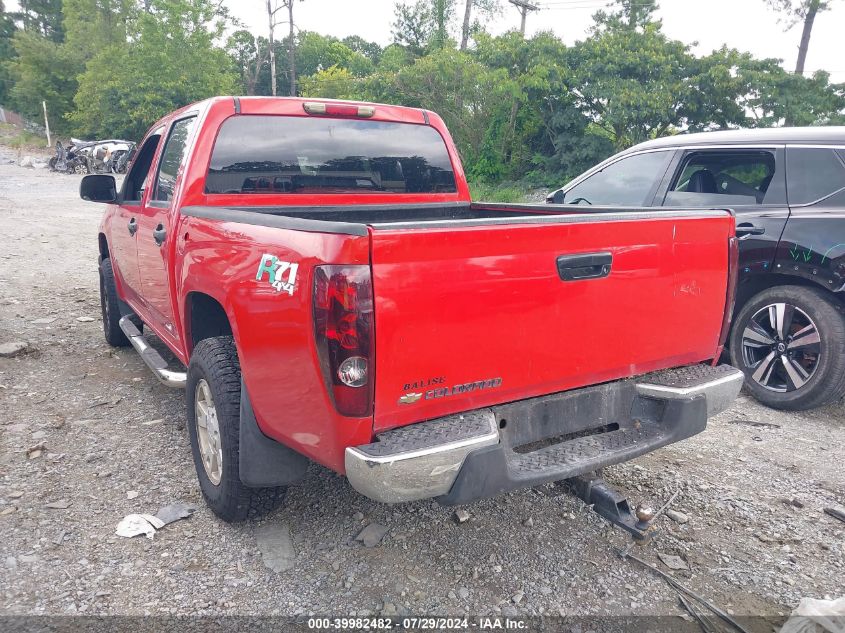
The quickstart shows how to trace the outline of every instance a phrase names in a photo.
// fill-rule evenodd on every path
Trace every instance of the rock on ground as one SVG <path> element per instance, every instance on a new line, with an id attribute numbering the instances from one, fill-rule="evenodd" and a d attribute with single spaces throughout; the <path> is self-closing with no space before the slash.
<path id="1" fill-rule="evenodd" d="M 277 573 L 289 570 L 294 567 L 296 556 L 288 524 L 277 520 L 269 520 L 255 529 L 255 539 L 264 564 L 268 568 Z"/>
<path id="2" fill-rule="evenodd" d="M 370 548 L 374 547 L 380 543 L 389 530 L 389 528 L 376 523 L 371 523 L 364 528 L 356 537 L 356 540 L 361 541 L 366 547 Z"/>
<path id="3" fill-rule="evenodd" d="M 0 344 L 0 357 L 4 357 L 9 358 L 17 356 L 28 351 L 29 345 L 26 341 L 16 340 Z"/>

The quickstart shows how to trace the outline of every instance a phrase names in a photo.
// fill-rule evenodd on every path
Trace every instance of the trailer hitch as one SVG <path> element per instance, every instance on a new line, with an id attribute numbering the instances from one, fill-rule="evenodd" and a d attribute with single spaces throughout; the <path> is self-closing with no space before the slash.
<path id="1" fill-rule="evenodd" d="M 650 508 L 639 506 L 632 512 L 628 500 L 622 494 L 611 487 L 597 473 L 593 472 L 566 480 L 576 496 L 592 507 L 595 512 L 611 523 L 620 527 L 630 533 L 636 542 L 640 544 L 648 543 L 656 532 L 651 526 L 653 522 L 668 505 L 656 512 Z"/>

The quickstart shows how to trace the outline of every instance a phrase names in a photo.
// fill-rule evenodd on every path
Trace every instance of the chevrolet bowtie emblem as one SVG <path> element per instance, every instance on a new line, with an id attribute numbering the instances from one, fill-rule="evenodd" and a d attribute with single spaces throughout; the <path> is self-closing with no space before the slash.
<path id="1" fill-rule="evenodd" d="M 399 404 L 409 404 L 414 403 L 418 401 L 422 398 L 422 393 L 411 392 L 402 396 L 398 399 Z"/>

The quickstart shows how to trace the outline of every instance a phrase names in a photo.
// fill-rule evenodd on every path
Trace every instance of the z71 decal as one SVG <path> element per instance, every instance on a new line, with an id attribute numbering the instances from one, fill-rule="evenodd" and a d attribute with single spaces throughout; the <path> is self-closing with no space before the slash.
<path id="1" fill-rule="evenodd" d="M 292 296 L 295 289 L 296 280 L 298 269 L 298 264 L 279 260 L 276 256 L 269 254 L 263 254 L 256 276 L 256 281 L 262 281 L 266 272 L 270 284 L 278 292 L 286 292 Z"/>

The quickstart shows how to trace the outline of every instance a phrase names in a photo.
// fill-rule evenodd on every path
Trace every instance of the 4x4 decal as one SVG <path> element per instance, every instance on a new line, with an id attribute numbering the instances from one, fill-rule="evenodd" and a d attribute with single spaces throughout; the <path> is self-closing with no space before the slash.
<path id="1" fill-rule="evenodd" d="M 256 280 L 261 281 L 267 272 L 269 284 L 279 292 L 286 292 L 292 296 L 295 289 L 296 280 L 298 269 L 298 264 L 280 260 L 278 257 L 270 254 L 263 254 L 256 276 Z"/>

